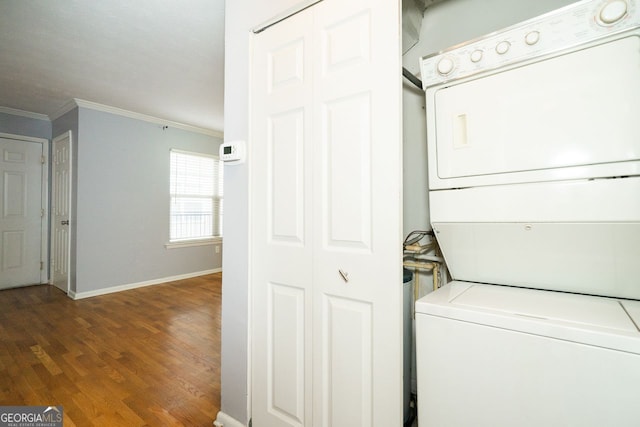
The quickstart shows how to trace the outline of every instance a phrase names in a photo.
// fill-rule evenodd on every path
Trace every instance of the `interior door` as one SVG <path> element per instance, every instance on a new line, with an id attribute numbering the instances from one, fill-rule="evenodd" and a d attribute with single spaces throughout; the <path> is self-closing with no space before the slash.
<path id="1" fill-rule="evenodd" d="M 252 424 L 274 426 L 373 426 L 402 425 L 402 368 L 401 193 L 400 76 L 399 3 L 379 0 L 345 2 L 325 0 L 263 31 L 254 37 L 252 84 L 251 197 L 252 385 Z"/>
<path id="2" fill-rule="evenodd" d="M 312 313 L 311 307 L 313 268 L 312 264 L 311 169 L 311 133 L 312 81 L 311 58 L 312 8 L 297 14 L 257 35 L 254 41 L 254 68 L 252 84 L 255 89 L 252 110 L 251 172 L 252 176 L 252 257 L 251 261 L 253 326 L 252 331 L 252 380 L 253 384 L 252 409 L 253 424 L 257 426 L 294 426 L 311 425 Z"/>
<path id="3" fill-rule="evenodd" d="M 44 213 L 42 202 L 43 143 L 0 138 L 0 274 L 0 289 L 5 288 L 37 284 L 41 282 L 42 225 Z"/>
<path id="4" fill-rule="evenodd" d="M 51 257 L 51 283 L 65 292 L 69 291 L 70 242 L 70 228 L 71 190 L 71 130 L 53 140 L 52 169 L 53 184 L 52 189 L 52 233 L 51 240 L 52 244 Z"/>

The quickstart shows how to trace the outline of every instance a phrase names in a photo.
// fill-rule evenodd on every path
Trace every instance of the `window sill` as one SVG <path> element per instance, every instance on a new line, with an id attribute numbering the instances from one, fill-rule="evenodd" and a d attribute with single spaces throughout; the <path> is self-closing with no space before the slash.
<path id="1" fill-rule="evenodd" d="M 217 244 L 222 243 L 223 239 L 222 237 L 215 237 L 213 238 L 205 239 L 185 240 L 169 242 L 165 244 L 165 249 L 172 249 L 188 247 L 204 246 Z"/>

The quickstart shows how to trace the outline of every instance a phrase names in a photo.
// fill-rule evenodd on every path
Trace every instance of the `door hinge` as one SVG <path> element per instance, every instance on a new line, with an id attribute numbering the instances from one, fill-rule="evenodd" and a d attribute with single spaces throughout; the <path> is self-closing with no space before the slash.
<path id="1" fill-rule="evenodd" d="M 40 263 L 40 270 L 43 270 L 44 268 L 44 263 L 42 260 Z"/>
<path id="2" fill-rule="evenodd" d="M 41 164 L 45 164 L 46 160 L 45 156 L 43 156 L 45 155 L 41 156 Z"/>
<path id="3" fill-rule="evenodd" d="M 45 215 L 45 213 L 44 209 L 41 209 L 41 217 L 42 219 Z"/>

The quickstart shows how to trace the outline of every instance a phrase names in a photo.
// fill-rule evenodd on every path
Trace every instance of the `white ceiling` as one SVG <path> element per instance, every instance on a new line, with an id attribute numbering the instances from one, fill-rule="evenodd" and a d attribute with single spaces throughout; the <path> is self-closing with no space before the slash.
<path id="1" fill-rule="evenodd" d="M 214 130 L 223 131 L 224 31 L 224 0 L 0 0 L 0 106 L 53 116 L 73 97 L 163 119 Z"/>

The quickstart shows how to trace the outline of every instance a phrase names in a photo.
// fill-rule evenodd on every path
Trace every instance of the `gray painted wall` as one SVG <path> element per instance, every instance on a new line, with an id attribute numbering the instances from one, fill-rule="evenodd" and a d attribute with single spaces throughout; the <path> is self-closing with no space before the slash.
<path id="1" fill-rule="evenodd" d="M 424 105 L 424 93 L 406 80 L 403 83 L 403 230 L 405 238 L 412 230 L 430 230 L 428 195 L 427 157 L 426 138 L 426 125 Z"/>
<path id="2" fill-rule="evenodd" d="M 0 132 L 18 135 L 48 139 L 51 139 L 52 126 L 51 121 L 14 115 L 2 112 L 0 112 Z"/>
<path id="3" fill-rule="evenodd" d="M 8 114 L 0 112 L 0 132 L 50 139 L 72 130 L 73 182 L 71 225 L 71 251 L 70 290 L 78 294 L 198 272 L 222 268 L 222 242 L 214 245 L 168 249 L 164 245 L 169 241 L 169 152 L 171 148 L 217 155 L 221 139 L 212 136 L 174 128 L 162 129 L 162 125 L 86 108 L 74 108 L 52 122 Z M 220 252 L 214 252 L 217 245 Z"/>
<path id="4" fill-rule="evenodd" d="M 77 208 L 76 219 L 76 292 L 80 293 L 160 279 L 190 273 L 221 268 L 221 252 L 215 253 L 215 245 L 168 249 L 164 246 L 169 240 L 169 153 L 171 148 L 217 155 L 221 139 L 202 134 L 173 128 L 163 130 L 162 125 L 81 107 L 78 110 L 78 123 L 75 179 Z"/>

